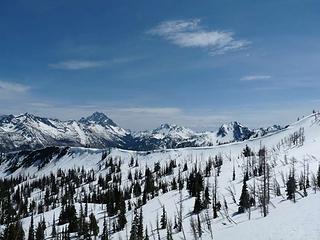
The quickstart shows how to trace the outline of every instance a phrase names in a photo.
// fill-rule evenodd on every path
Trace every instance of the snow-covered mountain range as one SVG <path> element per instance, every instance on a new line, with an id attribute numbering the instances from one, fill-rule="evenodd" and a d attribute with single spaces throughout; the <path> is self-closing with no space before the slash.
<path id="1" fill-rule="evenodd" d="M 0 117 L 0 150 L 4 151 L 27 150 L 36 149 L 49 146 L 77 146 L 99 148 L 116 147 L 133 150 L 148 150 L 174 148 L 189 147 L 212 146 L 237 141 L 242 141 L 250 138 L 262 136 L 283 129 L 277 125 L 268 128 L 250 129 L 237 122 L 232 122 L 228 124 L 224 124 L 215 132 L 203 132 L 199 133 L 187 128 L 180 126 L 167 124 L 163 124 L 159 127 L 153 130 L 134 133 L 119 126 L 112 120 L 102 113 L 96 112 L 90 116 L 81 118 L 79 121 L 74 120 L 64 121 L 55 119 L 40 117 L 27 113 L 20 115 L 6 115 Z"/>

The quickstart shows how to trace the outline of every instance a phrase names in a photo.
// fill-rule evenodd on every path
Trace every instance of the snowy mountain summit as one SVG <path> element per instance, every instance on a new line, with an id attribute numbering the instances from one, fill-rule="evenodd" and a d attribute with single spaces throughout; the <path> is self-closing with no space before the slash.
<path id="1" fill-rule="evenodd" d="M 254 131 L 250 130 L 249 128 L 245 127 L 239 123 L 235 121 L 228 124 L 223 124 L 219 129 L 217 133 L 217 136 L 225 139 L 229 139 L 230 141 L 234 140 L 237 141 L 241 141 L 247 139 L 251 137 Z"/>
<path id="2" fill-rule="evenodd" d="M 195 134 L 192 130 L 187 128 L 176 125 L 172 125 L 165 123 L 167 124 L 161 124 L 160 127 L 157 128 L 152 131 L 151 135 L 161 138 L 168 137 L 184 139 L 188 139 L 194 136 Z"/>
<path id="3" fill-rule="evenodd" d="M 113 120 L 109 118 L 103 113 L 98 112 L 94 112 L 93 114 L 87 117 L 82 117 L 79 121 L 80 123 L 87 124 L 97 124 L 105 126 L 107 125 L 115 127 L 117 126 L 117 124 L 113 122 Z"/>

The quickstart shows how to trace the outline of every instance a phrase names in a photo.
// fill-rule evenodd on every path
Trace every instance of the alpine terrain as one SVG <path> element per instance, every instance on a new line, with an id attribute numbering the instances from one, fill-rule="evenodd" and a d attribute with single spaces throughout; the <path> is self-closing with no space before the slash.
<path id="1" fill-rule="evenodd" d="M 156 239 L 215 239 L 219 240 L 250 239 L 265 240 L 270 239 L 301 240 L 299 239 L 318 240 L 320 235 L 319 219 L 320 215 L 320 114 L 314 113 L 283 128 L 276 126 L 265 129 L 251 130 L 236 122 L 223 125 L 215 132 L 196 133 L 188 129 L 174 125 L 164 124 L 152 131 L 133 133 L 118 126 L 103 114 L 95 113 L 89 117 L 76 121 L 62 121 L 37 117 L 27 114 L 16 116 L 9 115 L 1 118 L 1 146 L 11 151 L 2 152 L 0 168 L 1 179 L 0 184 L 0 221 L 3 239 L 55 239 L 127 239 L 131 240 Z"/>

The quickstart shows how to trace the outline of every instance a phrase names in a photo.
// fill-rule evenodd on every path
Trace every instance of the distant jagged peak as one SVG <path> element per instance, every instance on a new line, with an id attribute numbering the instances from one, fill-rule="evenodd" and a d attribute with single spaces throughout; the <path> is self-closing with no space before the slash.
<path id="1" fill-rule="evenodd" d="M 11 123 L 13 124 L 20 123 L 26 121 L 36 121 L 36 120 L 41 118 L 27 112 L 25 113 L 23 113 L 14 115 L 12 114 L 8 115 L 4 115 L 0 116 L 0 123 L 5 124 Z"/>
<path id="2" fill-rule="evenodd" d="M 195 134 L 191 129 L 181 126 L 173 124 L 165 123 L 163 123 L 157 128 L 151 131 L 150 134 L 151 135 L 156 138 L 172 137 L 175 138 L 181 138 L 185 139 L 190 138 L 190 137 L 195 135 Z"/>
<path id="3" fill-rule="evenodd" d="M 224 124 L 218 129 L 217 134 L 218 137 L 224 137 L 229 136 L 230 140 L 232 140 L 232 139 L 237 141 L 247 139 L 253 134 L 253 131 L 246 127 L 240 123 L 236 121 L 231 122 L 226 124 Z"/>
<path id="4" fill-rule="evenodd" d="M 231 131 L 234 131 L 236 129 L 240 129 L 244 128 L 245 129 L 249 129 L 240 123 L 236 121 L 233 121 L 222 125 L 221 125 L 219 129 L 218 128 L 218 133 L 216 134 L 221 135 L 225 135 L 223 134 L 227 133 Z"/>
<path id="5" fill-rule="evenodd" d="M 223 124 L 221 127 L 230 128 L 231 129 L 235 127 L 243 127 L 245 126 L 237 121 L 231 121 L 231 122 Z"/>
<path id="6" fill-rule="evenodd" d="M 0 122 L 8 123 L 9 122 L 13 119 L 15 118 L 15 116 L 11 114 L 9 115 L 1 115 L 0 118 Z"/>
<path id="7" fill-rule="evenodd" d="M 114 127 L 118 125 L 112 121 L 114 120 L 111 119 L 105 114 L 101 112 L 94 112 L 94 113 L 87 117 L 83 117 L 78 121 L 81 123 L 87 124 L 90 123 L 96 123 L 96 124 L 114 126 Z"/>
<path id="8" fill-rule="evenodd" d="M 24 112 L 26 113 L 19 114 L 14 117 L 19 118 L 25 118 L 34 119 L 38 117 L 28 112 Z"/>
<path id="9" fill-rule="evenodd" d="M 162 131 L 162 130 L 173 131 L 177 131 L 179 132 L 184 131 L 193 132 L 192 130 L 183 126 L 177 125 L 178 124 L 162 123 L 164 124 L 160 124 L 160 126 L 154 129 L 153 132 Z"/>
<path id="10" fill-rule="evenodd" d="M 174 124 L 167 123 L 163 123 L 161 124 L 160 125 L 160 126 L 153 130 L 160 130 L 164 129 L 171 130 L 182 130 L 187 128 Z"/>

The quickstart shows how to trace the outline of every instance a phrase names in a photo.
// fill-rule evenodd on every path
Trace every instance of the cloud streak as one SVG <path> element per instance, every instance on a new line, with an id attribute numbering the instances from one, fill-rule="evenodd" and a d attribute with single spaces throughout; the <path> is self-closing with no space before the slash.
<path id="1" fill-rule="evenodd" d="M 245 76 L 240 79 L 242 81 L 254 81 L 267 80 L 271 78 L 271 76 L 267 75 L 247 75 L 249 76 Z"/>
<path id="2" fill-rule="evenodd" d="M 144 114 L 157 115 L 176 114 L 181 113 L 181 109 L 180 108 L 170 107 L 158 107 L 154 108 L 148 107 L 132 107 L 128 108 L 121 108 L 117 110 L 120 112 L 122 112 L 136 114 Z"/>
<path id="3" fill-rule="evenodd" d="M 13 93 L 24 93 L 30 90 L 30 88 L 29 86 L 18 83 L 11 82 L 0 80 L 0 92 Z"/>
<path id="4" fill-rule="evenodd" d="M 82 69 L 95 68 L 100 67 L 106 64 L 106 62 L 104 61 L 92 61 L 74 60 L 67 60 L 69 61 L 64 61 L 52 64 L 49 64 L 49 67 L 56 69 L 69 70 L 77 70 Z"/>
<path id="5" fill-rule="evenodd" d="M 205 29 L 201 24 L 201 19 L 193 19 L 191 20 L 186 20 L 166 21 L 161 23 L 150 30 L 146 32 L 151 35 L 156 36 L 163 38 L 176 45 L 180 47 L 187 48 L 206 48 L 209 52 L 210 55 L 220 55 L 229 52 L 246 48 L 250 43 L 249 41 L 245 40 L 239 40 L 235 39 L 233 32 L 227 31 L 214 31 Z"/>
<path id="6" fill-rule="evenodd" d="M 30 89 L 31 89 L 30 86 L 14 82 L 6 80 L 1 80 L 0 78 L 0 99 L 3 100 L 9 100 L 20 99 L 26 96 Z"/>
<path id="7" fill-rule="evenodd" d="M 118 58 L 110 60 L 68 60 L 55 63 L 52 63 L 48 65 L 50 68 L 62 70 L 79 70 L 86 69 L 103 67 L 107 67 L 111 66 L 115 64 L 122 64 L 134 61 L 139 59 L 141 58 L 135 58 L 131 57 L 133 58 Z"/>

